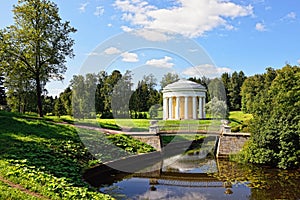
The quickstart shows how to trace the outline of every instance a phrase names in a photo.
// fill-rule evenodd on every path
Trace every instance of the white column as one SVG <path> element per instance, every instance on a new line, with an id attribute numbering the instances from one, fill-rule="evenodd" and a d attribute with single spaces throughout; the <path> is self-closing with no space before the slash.
<path id="1" fill-rule="evenodd" d="M 203 97 L 203 118 L 206 118 L 205 106 L 206 102 L 205 97 Z"/>
<path id="2" fill-rule="evenodd" d="M 202 119 L 203 119 L 203 98 L 201 97 L 199 97 L 199 118 Z"/>
<path id="3" fill-rule="evenodd" d="M 163 99 L 163 118 L 165 121 L 168 117 L 168 104 L 167 106 L 168 102 L 168 100 L 165 96 Z"/>
<path id="4" fill-rule="evenodd" d="M 196 98 L 194 95 L 193 100 L 193 107 L 192 111 L 193 115 L 193 119 L 197 119 L 197 107 L 196 102 Z"/>
<path id="5" fill-rule="evenodd" d="M 176 104 L 175 113 L 175 117 L 178 121 L 180 118 L 180 97 L 176 97 Z"/>
<path id="6" fill-rule="evenodd" d="M 168 119 L 172 119 L 172 106 L 173 108 L 172 101 L 172 97 L 169 97 L 169 107 L 168 111 L 169 111 L 168 115 Z"/>
<path id="7" fill-rule="evenodd" d="M 185 96 L 185 117 L 183 118 L 188 119 L 188 98 L 189 97 Z"/>

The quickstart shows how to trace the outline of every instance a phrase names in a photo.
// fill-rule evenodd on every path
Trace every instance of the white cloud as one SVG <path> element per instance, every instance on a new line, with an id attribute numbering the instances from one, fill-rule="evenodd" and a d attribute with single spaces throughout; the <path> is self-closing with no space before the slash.
<path id="1" fill-rule="evenodd" d="M 105 54 L 110 55 L 117 54 L 121 53 L 121 51 L 115 47 L 110 47 L 104 50 L 104 52 Z"/>
<path id="2" fill-rule="evenodd" d="M 300 59 L 297 60 L 297 61 L 300 66 Z"/>
<path id="3" fill-rule="evenodd" d="M 168 68 L 172 68 L 174 65 L 175 64 L 169 61 L 172 61 L 172 58 L 167 56 L 163 57 L 165 58 L 159 59 L 152 59 L 147 61 L 146 64 L 147 65 L 153 66 L 155 67 Z"/>
<path id="4" fill-rule="evenodd" d="M 221 68 L 217 67 L 211 64 L 203 64 L 205 65 L 194 66 L 196 67 L 191 67 L 186 69 L 182 72 L 184 75 L 191 76 L 198 76 L 200 77 L 205 76 L 210 78 L 214 78 L 219 77 L 224 73 L 226 72 L 228 73 L 232 71 L 230 70 L 232 69 L 223 67 Z"/>
<path id="5" fill-rule="evenodd" d="M 122 61 L 127 62 L 137 62 L 139 61 L 138 56 L 136 53 L 133 53 L 125 52 L 121 54 L 122 58 Z"/>
<path id="6" fill-rule="evenodd" d="M 256 23 L 255 28 L 256 30 L 262 32 L 266 31 L 265 25 L 262 23 Z"/>
<path id="7" fill-rule="evenodd" d="M 273 8 L 270 6 L 266 6 L 265 9 L 267 11 L 271 10 Z"/>
<path id="8" fill-rule="evenodd" d="M 86 10 L 86 8 L 89 3 L 87 2 L 82 4 L 81 4 L 79 8 L 80 12 L 80 13 L 84 13 Z"/>
<path id="9" fill-rule="evenodd" d="M 286 17 L 292 19 L 296 19 L 296 13 L 295 12 L 291 12 L 289 13 L 288 13 Z"/>
<path id="10" fill-rule="evenodd" d="M 94 15 L 98 17 L 103 15 L 104 11 L 104 8 L 101 6 L 97 6 L 96 8 L 96 12 L 95 10 Z"/>
<path id="11" fill-rule="evenodd" d="M 121 26 L 121 29 L 125 32 L 130 32 L 134 29 L 127 27 L 129 26 Z"/>
<path id="12" fill-rule="evenodd" d="M 110 23 L 106 25 L 109 27 L 111 27 L 114 26 Z"/>
<path id="13" fill-rule="evenodd" d="M 88 56 L 99 56 L 100 54 L 96 52 L 91 52 L 86 54 Z"/>
<path id="14" fill-rule="evenodd" d="M 205 32 L 210 31 L 218 27 L 222 26 L 228 29 L 234 29 L 234 27 L 230 24 L 228 19 L 233 19 L 237 17 L 241 17 L 251 15 L 253 14 L 253 9 L 252 5 L 246 6 L 239 5 L 229 1 L 211 0 L 177 0 L 178 4 L 175 6 L 167 8 L 158 8 L 142 0 L 115 0 L 114 6 L 122 11 L 123 14 L 122 19 L 131 23 L 132 26 L 136 28 L 161 29 L 169 30 L 192 38 L 195 37 L 202 36 Z"/>
<path id="15" fill-rule="evenodd" d="M 285 16 L 281 18 L 281 21 L 289 20 L 292 21 L 296 19 L 297 17 L 296 13 L 295 12 L 291 12 L 289 13 Z"/>
<path id="16" fill-rule="evenodd" d="M 150 41 L 167 41 L 173 38 L 173 37 L 168 34 L 163 32 L 164 31 L 157 30 L 141 29 L 139 30 L 137 30 L 133 33 L 136 33 L 134 34 L 140 36 Z M 132 32 L 132 29 L 131 30 Z"/>

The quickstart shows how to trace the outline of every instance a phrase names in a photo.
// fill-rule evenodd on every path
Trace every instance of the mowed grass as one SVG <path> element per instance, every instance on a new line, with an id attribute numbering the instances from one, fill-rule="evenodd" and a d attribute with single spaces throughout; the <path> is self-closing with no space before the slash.
<path id="1" fill-rule="evenodd" d="M 252 114 L 246 114 L 241 111 L 231 111 L 230 114 L 229 118 L 230 124 L 229 124 L 231 127 L 233 132 L 249 132 L 249 125 L 250 121 L 253 117 Z"/>
<path id="2" fill-rule="evenodd" d="M 153 119 L 84 119 L 82 120 L 77 120 L 76 119 L 75 124 L 83 125 L 98 126 L 104 128 L 134 132 L 146 132 L 149 130 L 150 122 Z M 221 120 L 157 120 L 161 130 L 167 130 L 177 128 L 185 129 L 189 127 L 200 130 L 205 130 L 218 129 L 221 124 Z"/>

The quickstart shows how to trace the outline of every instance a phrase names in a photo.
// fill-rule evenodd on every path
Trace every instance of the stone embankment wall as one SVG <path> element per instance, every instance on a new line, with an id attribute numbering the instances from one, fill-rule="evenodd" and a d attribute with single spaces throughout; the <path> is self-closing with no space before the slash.
<path id="1" fill-rule="evenodd" d="M 218 146 L 216 156 L 218 158 L 228 158 L 230 154 L 235 154 L 242 150 L 242 148 L 247 140 L 249 139 L 250 135 L 249 133 L 230 133 L 228 134 L 224 134 L 219 137 Z"/>
<path id="2" fill-rule="evenodd" d="M 161 151 L 161 145 L 160 136 L 155 135 L 151 136 L 152 135 L 147 136 L 141 135 L 132 135 L 132 137 L 140 141 L 148 144 L 155 148 L 157 151 Z"/>

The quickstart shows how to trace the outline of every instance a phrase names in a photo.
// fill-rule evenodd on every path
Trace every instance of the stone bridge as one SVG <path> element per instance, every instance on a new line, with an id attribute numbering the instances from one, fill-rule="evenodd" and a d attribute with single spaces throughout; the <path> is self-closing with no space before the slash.
<path id="1" fill-rule="evenodd" d="M 202 131 L 190 126 L 186 129 L 179 130 L 177 126 L 177 130 L 161 131 L 159 126 L 152 124 L 149 128 L 149 133 L 132 133 L 128 132 L 125 134 L 128 134 L 135 138 L 152 146 L 158 151 L 161 151 L 163 147 L 162 140 L 162 136 L 171 135 L 184 134 L 188 134 L 192 135 L 195 134 L 199 134 L 209 136 L 215 136 L 216 138 L 215 149 L 215 153 L 217 158 L 228 158 L 230 154 L 234 154 L 239 152 L 241 150 L 245 143 L 250 137 L 250 133 L 235 133 L 231 132 L 230 127 L 226 125 L 221 126 L 220 130 L 209 130 L 205 127 Z"/>

